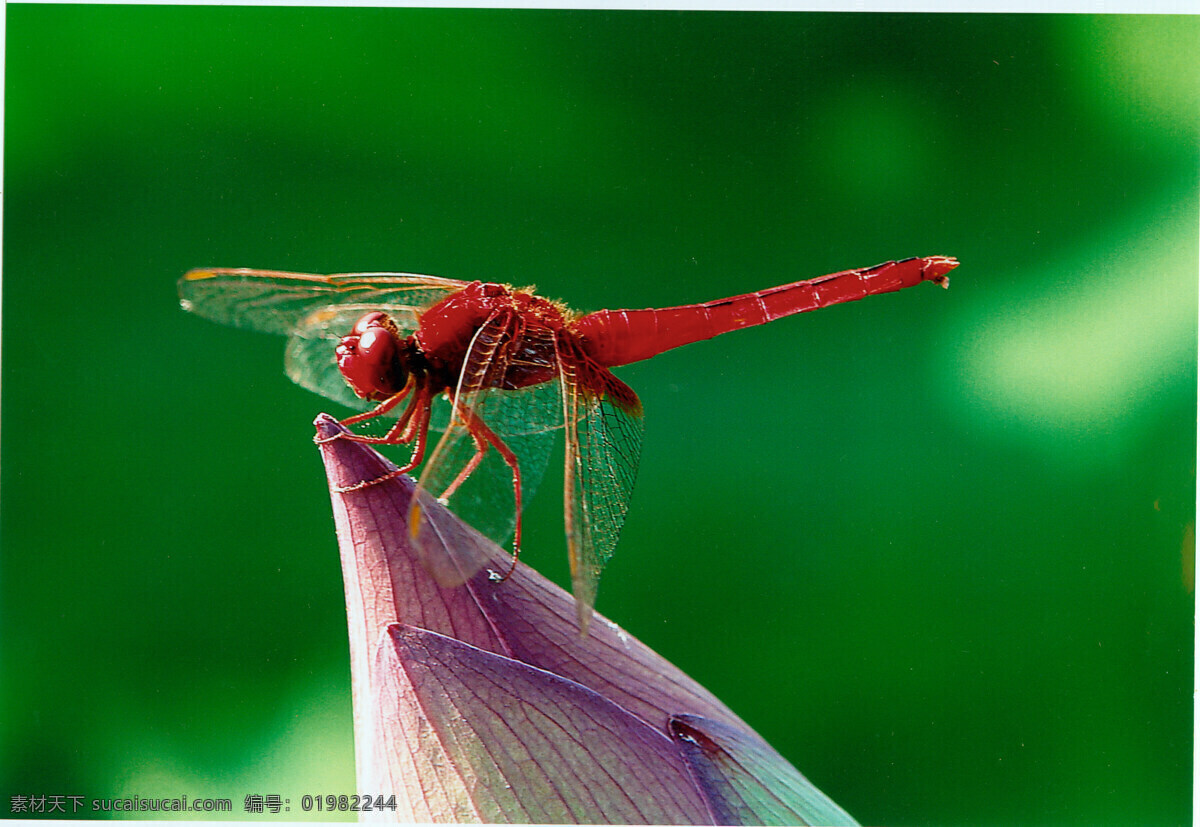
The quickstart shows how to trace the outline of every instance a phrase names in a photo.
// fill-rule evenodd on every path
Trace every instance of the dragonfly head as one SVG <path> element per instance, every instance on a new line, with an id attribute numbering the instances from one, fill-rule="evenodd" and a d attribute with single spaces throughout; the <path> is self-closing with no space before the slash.
<path id="1" fill-rule="evenodd" d="M 350 333 L 342 338 L 336 349 L 336 357 L 339 370 L 356 395 L 364 399 L 380 401 L 392 396 L 405 387 L 409 373 L 406 356 L 408 349 L 395 324 L 386 313 L 375 311 L 362 316 L 356 323 Z"/>

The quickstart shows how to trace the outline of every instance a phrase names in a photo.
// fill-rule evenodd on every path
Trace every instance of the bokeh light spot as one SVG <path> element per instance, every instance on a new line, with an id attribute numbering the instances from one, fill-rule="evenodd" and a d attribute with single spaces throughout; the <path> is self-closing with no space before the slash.
<path id="1" fill-rule="evenodd" d="M 1131 239 L 1119 249 L 1109 248 L 1091 258 L 1070 255 L 1039 264 L 1036 278 L 1015 278 L 1007 287 L 997 280 L 983 291 L 992 294 L 976 315 L 964 314 L 965 328 L 949 338 L 965 343 L 954 356 L 964 392 L 958 401 L 976 417 L 985 416 L 1016 424 L 1042 437 L 1049 431 L 1081 437 L 1113 435 L 1145 413 L 1145 407 L 1162 399 L 1163 394 L 1194 386 L 1197 313 L 1196 249 L 1190 240 L 1197 217 L 1187 210 L 1155 220 L 1143 216 L 1141 226 L 1154 228 L 1152 234 L 1114 231 L 1111 237 Z M 1066 261 L 1086 262 L 1071 266 Z"/>

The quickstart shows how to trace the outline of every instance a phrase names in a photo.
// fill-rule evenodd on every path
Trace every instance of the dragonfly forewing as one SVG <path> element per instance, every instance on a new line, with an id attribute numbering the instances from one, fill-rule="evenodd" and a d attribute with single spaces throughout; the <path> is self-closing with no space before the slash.
<path id="1" fill-rule="evenodd" d="M 367 273 L 320 275 L 261 270 L 214 268 L 193 270 L 182 276 L 178 286 L 182 306 L 189 311 L 216 322 L 279 335 L 289 335 L 298 323 L 316 309 L 334 305 L 400 306 L 423 309 L 465 286 L 466 282 L 430 276 L 402 273 Z"/>

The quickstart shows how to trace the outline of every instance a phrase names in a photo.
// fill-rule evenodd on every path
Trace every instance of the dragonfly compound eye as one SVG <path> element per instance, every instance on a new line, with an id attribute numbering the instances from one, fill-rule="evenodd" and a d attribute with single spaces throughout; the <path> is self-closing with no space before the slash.
<path id="1" fill-rule="evenodd" d="M 342 338 L 336 350 L 337 364 L 343 376 L 357 396 L 365 399 L 382 400 L 393 395 L 403 388 L 408 374 L 399 356 L 398 340 L 385 314 L 376 312 L 362 317 L 354 327 L 350 334 Z"/>
<path id="2" fill-rule="evenodd" d="M 356 335 L 360 336 L 366 332 L 369 328 L 376 327 L 382 327 L 394 330 L 394 324 L 385 312 L 378 311 L 372 311 L 364 315 L 358 319 L 351 331 L 350 336 Z"/>

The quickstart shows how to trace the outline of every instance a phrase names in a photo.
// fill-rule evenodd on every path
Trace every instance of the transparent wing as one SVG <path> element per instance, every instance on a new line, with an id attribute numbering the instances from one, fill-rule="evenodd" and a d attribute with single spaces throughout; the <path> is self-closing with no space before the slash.
<path id="1" fill-rule="evenodd" d="M 454 396 L 455 402 L 446 431 L 420 472 L 418 491 L 437 498 L 452 489 L 449 506 L 459 517 L 502 546 L 512 535 L 519 516 L 513 486 L 513 475 L 502 451 L 511 452 L 520 471 L 522 504 L 530 501 L 543 474 L 553 446 L 554 429 L 561 424 L 561 404 L 556 382 L 548 381 L 517 389 L 505 388 L 510 371 L 530 371 L 531 359 L 542 359 L 546 370 L 537 375 L 551 376 L 554 369 L 553 335 L 546 331 L 529 335 L 516 333 L 518 326 L 511 314 L 500 312 L 483 324 L 472 338 Z M 416 545 L 428 569 L 445 585 L 474 574 L 469 561 L 449 560 L 442 552 L 436 527 L 416 524 Z M 472 433 L 491 433 L 502 445 L 490 445 L 477 466 L 477 442 Z M 538 335 L 550 337 L 550 351 L 533 345 Z"/>
<path id="2" fill-rule="evenodd" d="M 556 437 L 555 431 L 563 426 L 554 333 L 546 329 L 521 330 L 519 345 L 495 357 L 486 377 L 477 390 L 469 390 L 465 381 L 459 391 L 466 405 L 515 454 L 520 469 L 523 505 L 531 501 L 545 473 Z M 457 513 L 502 546 L 512 536 L 517 518 L 511 483 L 511 471 L 497 450 L 489 450 L 480 467 L 459 486 L 451 501 Z M 428 468 L 423 476 L 432 490 L 442 490 L 452 482 L 451 469 L 462 464 L 461 460 L 452 460 L 441 468 Z M 546 380 L 525 387 L 508 389 L 518 374 L 528 379 L 531 373 Z"/>
<path id="3" fill-rule="evenodd" d="M 287 336 L 299 322 L 315 310 L 325 306 L 353 304 L 375 308 L 385 305 L 412 308 L 419 311 L 467 286 L 467 282 L 424 275 L 400 273 L 366 273 L 319 275 L 260 270 L 216 268 L 192 270 L 182 277 L 178 284 L 181 303 L 184 309 L 216 322 Z"/>
<path id="4" fill-rule="evenodd" d="M 448 502 L 450 510 L 465 522 L 503 548 L 513 536 L 517 518 L 510 469 L 496 450 L 489 450 L 478 467 L 459 487 Z M 509 435 L 503 440 L 516 456 L 521 470 L 523 504 L 527 505 L 537 491 L 546 471 L 556 438 L 554 430 L 544 430 L 536 433 Z M 444 435 L 435 450 L 440 452 L 439 461 L 431 473 L 426 470 L 419 471 L 421 497 L 433 498 L 441 494 L 461 469 L 465 467 L 474 454 L 474 442 L 467 434 L 453 434 L 450 442 Z M 451 586 L 463 582 L 475 573 L 483 561 L 473 562 L 442 557 L 443 547 L 437 539 L 441 530 L 429 519 L 435 531 L 429 534 L 425 523 L 417 525 L 415 544 L 426 567 L 442 585 Z M 537 395 L 518 391 L 527 400 L 534 396 L 541 400 L 549 398 L 554 407 L 561 409 L 558 382 L 539 386 Z M 490 402 L 505 398 L 511 393 L 503 390 L 480 392 Z M 494 409 L 494 405 L 484 404 L 485 409 Z M 514 407 L 506 403 L 501 408 Z"/>
<path id="5" fill-rule="evenodd" d="M 285 354 L 285 372 L 295 383 L 353 409 L 365 412 L 375 405 L 354 395 L 336 367 L 335 347 L 364 313 L 378 309 L 389 314 L 405 334 L 416 330 L 423 309 L 467 285 L 463 282 L 424 275 L 392 273 L 341 274 L 329 276 L 240 269 L 191 270 L 178 282 L 182 307 L 212 321 L 290 337 Z M 435 423 L 445 425 L 444 405 L 435 410 Z"/>
<path id="6" fill-rule="evenodd" d="M 475 393 L 469 400 L 470 407 L 504 442 L 516 457 L 521 471 L 523 504 L 527 505 L 536 492 L 545 473 L 556 437 L 555 429 L 561 428 L 561 398 L 558 382 L 554 381 L 521 390 L 484 389 Z M 512 536 L 516 520 L 511 471 L 498 452 L 490 448 L 479 466 L 455 491 L 449 501 L 453 511 L 502 547 Z M 464 430 L 456 429 L 441 439 L 434 449 L 437 461 L 432 456 L 420 473 L 421 486 L 439 497 L 474 456 L 475 443 Z M 530 426 L 531 417 L 544 416 L 542 427 Z"/>
<path id="7" fill-rule="evenodd" d="M 628 509 L 639 462 L 643 430 L 642 409 L 635 392 L 608 371 L 580 358 L 571 358 L 565 347 L 560 355 L 561 399 L 566 436 L 566 454 L 564 488 L 564 511 L 572 585 L 581 632 L 587 632 L 600 575 L 613 554 Z"/>

